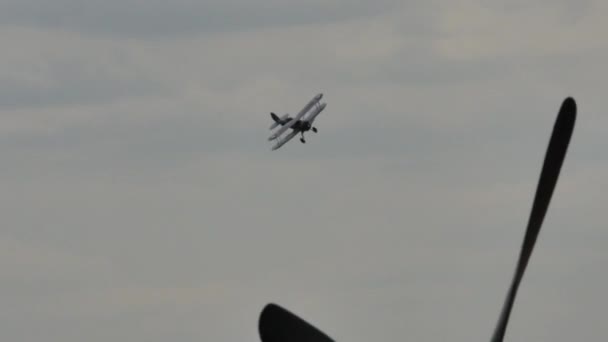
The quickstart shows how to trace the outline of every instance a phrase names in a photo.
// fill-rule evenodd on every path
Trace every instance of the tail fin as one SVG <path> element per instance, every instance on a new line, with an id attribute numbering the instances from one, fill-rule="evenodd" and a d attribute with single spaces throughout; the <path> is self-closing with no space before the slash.
<path id="1" fill-rule="evenodd" d="M 286 114 L 282 117 L 280 119 L 275 113 L 271 112 L 270 115 L 274 122 L 270 127 L 270 131 L 271 130 L 280 125 L 282 125 L 287 122 L 289 121 L 289 116 L 290 115 Z"/>
<path id="2" fill-rule="evenodd" d="M 280 123 L 280 119 L 275 113 L 271 112 L 270 114 L 272 118 L 275 122 L 276 123 Z"/>
<path id="3" fill-rule="evenodd" d="M 271 112 L 270 115 L 274 122 L 272 124 L 269 129 L 271 130 L 278 126 L 280 124 L 280 120 L 278 116 L 275 113 Z"/>

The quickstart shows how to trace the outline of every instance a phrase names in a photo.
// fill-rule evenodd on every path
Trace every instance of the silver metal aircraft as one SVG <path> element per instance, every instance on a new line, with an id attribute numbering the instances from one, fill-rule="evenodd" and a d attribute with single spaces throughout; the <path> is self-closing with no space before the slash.
<path id="1" fill-rule="evenodd" d="M 320 93 L 311 99 L 300 111 L 295 117 L 290 118 L 288 113 L 279 118 L 275 113 L 270 113 L 273 123 L 270 127 L 271 130 L 278 126 L 282 126 L 270 136 L 268 141 L 277 140 L 277 143 L 272 147 L 272 151 L 278 149 L 298 134 L 301 134 L 300 142 L 305 143 L 304 132 L 311 130 L 316 133 L 318 131 L 316 127 L 312 126 L 315 119 L 326 107 L 326 103 L 319 103 L 324 94 Z M 280 136 L 290 128 L 293 130 L 290 133 L 283 137 Z M 303 117 L 308 113 L 309 113 L 305 118 Z"/>

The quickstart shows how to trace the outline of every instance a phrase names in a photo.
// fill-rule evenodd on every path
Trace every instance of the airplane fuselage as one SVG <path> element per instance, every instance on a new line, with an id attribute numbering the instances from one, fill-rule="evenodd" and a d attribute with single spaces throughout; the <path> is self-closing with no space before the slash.
<path id="1" fill-rule="evenodd" d="M 312 127 L 311 123 L 307 121 L 298 120 L 291 128 L 296 131 L 300 132 L 304 132 L 309 131 Z"/>

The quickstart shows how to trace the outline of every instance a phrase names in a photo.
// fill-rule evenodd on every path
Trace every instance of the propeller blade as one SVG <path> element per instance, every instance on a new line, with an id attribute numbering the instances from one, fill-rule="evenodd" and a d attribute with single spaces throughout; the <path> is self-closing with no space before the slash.
<path id="1" fill-rule="evenodd" d="M 548 146 L 527 227 L 515 273 L 492 338 L 491 342 L 502 342 L 516 294 L 532 252 L 543 221 L 551 199 L 570 140 L 573 130 L 576 118 L 577 107 L 573 98 L 568 97 L 563 102 L 559 111 Z"/>
<path id="2" fill-rule="evenodd" d="M 261 313 L 259 321 L 259 332 L 262 342 L 335 342 L 322 332 L 310 324 L 283 308 L 275 304 L 267 304 Z"/>

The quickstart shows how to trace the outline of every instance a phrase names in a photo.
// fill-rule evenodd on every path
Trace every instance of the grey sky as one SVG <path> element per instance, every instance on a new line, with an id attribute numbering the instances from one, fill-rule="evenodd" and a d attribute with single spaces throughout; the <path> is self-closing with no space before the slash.
<path id="1" fill-rule="evenodd" d="M 0 174 L 2 227 L 0 234 L 0 338 L 9 341 L 218 341 L 256 341 L 258 313 L 268 301 L 284 305 L 341 341 L 489 341 L 511 276 L 551 128 L 563 97 L 574 96 L 578 103 L 579 118 L 554 199 L 515 306 L 506 337 L 511 341 L 591 341 L 606 338 L 608 235 L 605 225 L 606 151 L 604 102 L 607 85 L 606 2 L 598 1 L 450 1 L 315 1 L 291 3 L 280 1 L 152 1 L 0 0 L 0 154 L 4 158 Z M 294 113 L 317 92 L 324 92 L 328 107 L 318 118 L 319 132 L 302 145 L 297 140 L 272 153 L 267 141 L 270 111 Z"/>

